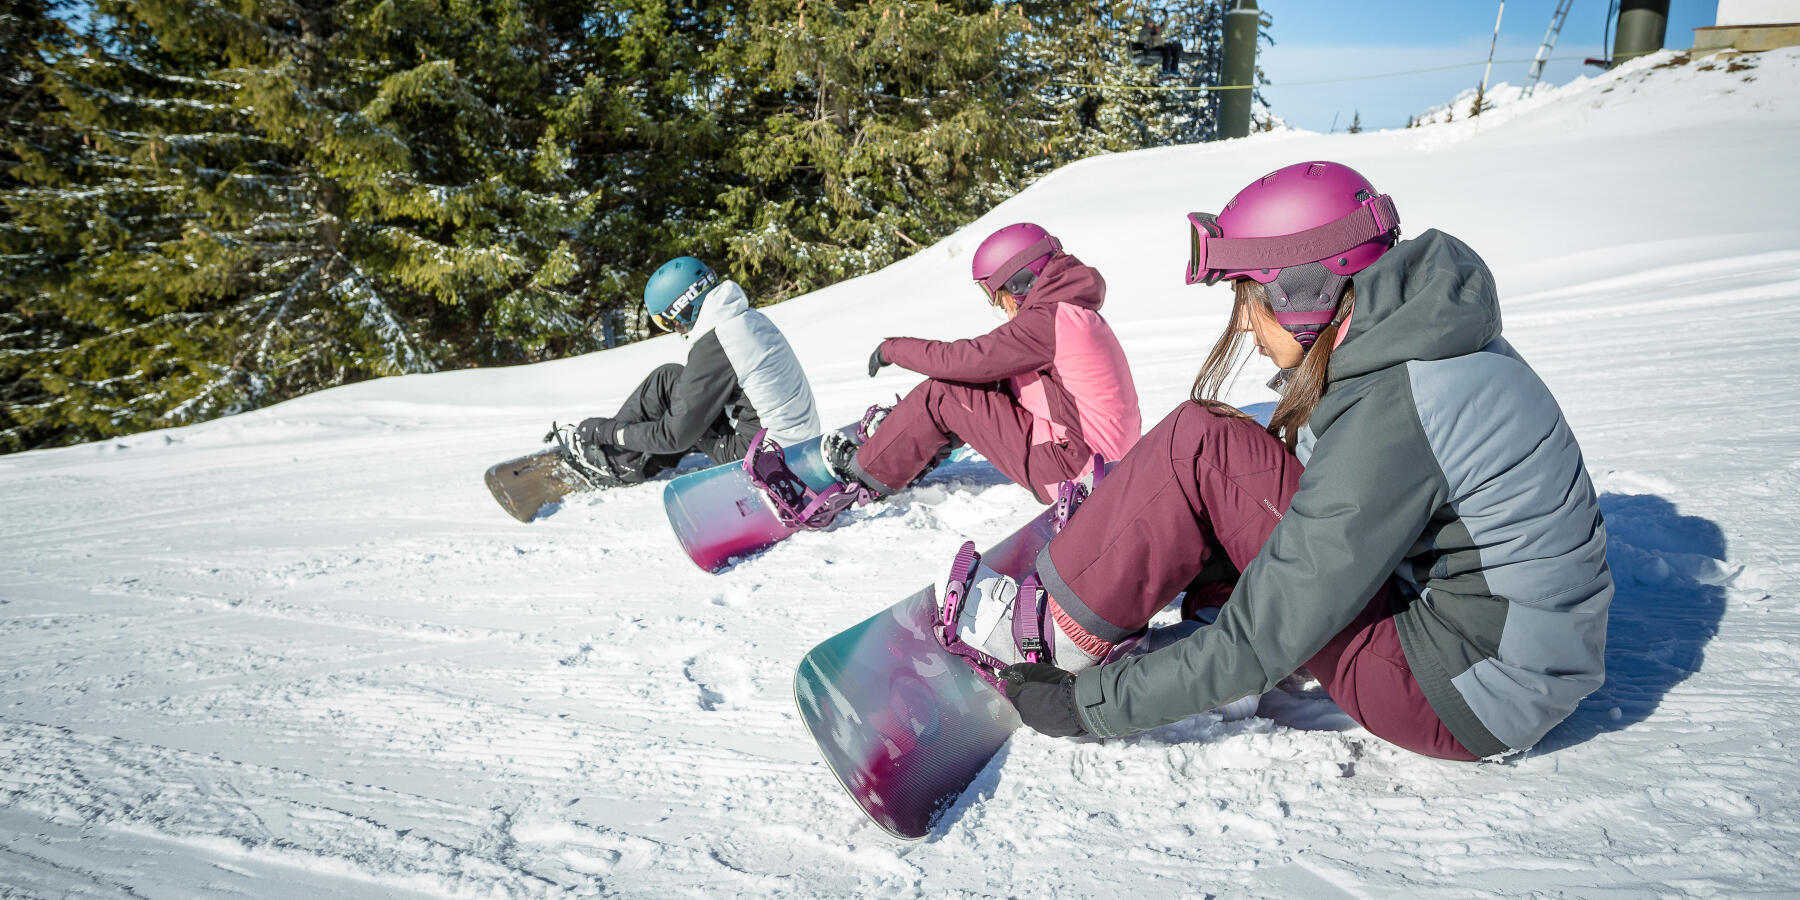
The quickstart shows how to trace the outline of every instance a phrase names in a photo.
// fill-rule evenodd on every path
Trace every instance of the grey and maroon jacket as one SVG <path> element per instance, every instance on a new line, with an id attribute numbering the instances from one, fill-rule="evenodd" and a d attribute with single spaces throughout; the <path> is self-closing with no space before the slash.
<path id="1" fill-rule="evenodd" d="M 1076 682 L 1076 701 L 1087 729 L 1103 737 L 1148 729 L 1272 688 L 1348 624 L 1388 578 L 1395 578 L 1395 621 L 1407 663 L 1439 718 L 1468 750 L 1483 757 L 1531 747 L 1601 684 L 1608 608 L 1613 594 L 1602 516 L 1577 443 L 1550 392 L 1503 338 L 1493 278 L 1483 261 L 1466 245 L 1434 229 L 1401 244 L 1354 278 L 1356 304 L 1344 340 L 1332 354 L 1326 392 L 1299 438 L 1305 469 L 1291 506 L 1240 580 L 1216 623 L 1163 650 L 1084 672 Z"/>
<path id="2" fill-rule="evenodd" d="M 652 454 L 685 454 L 722 414 L 738 434 L 750 437 L 761 427 L 785 447 L 818 435 L 823 431 L 810 384 L 793 350 L 779 329 L 761 312 L 752 308 L 741 287 L 729 279 L 708 290 L 693 329 L 683 336 L 690 348 L 684 369 L 672 390 L 667 416 L 652 421 L 619 424 L 614 442 L 619 448 Z"/>
<path id="3" fill-rule="evenodd" d="M 884 360 L 935 379 L 976 384 L 1008 380 L 1012 394 L 1034 418 L 1031 443 L 1062 442 L 1073 436 L 1109 461 L 1121 459 L 1141 435 L 1142 425 L 1136 391 L 1127 360 L 1112 330 L 1098 312 L 1105 299 L 1105 282 L 1098 271 L 1060 252 L 1048 262 L 1014 318 L 982 337 L 946 342 L 913 338 L 889 338 L 880 345 Z M 1031 486 L 1055 496 L 1054 485 Z"/>

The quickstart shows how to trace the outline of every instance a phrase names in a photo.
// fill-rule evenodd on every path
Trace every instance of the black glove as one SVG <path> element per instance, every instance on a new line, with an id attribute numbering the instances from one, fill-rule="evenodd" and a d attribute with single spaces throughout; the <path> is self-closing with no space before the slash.
<path id="1" fill-rule="evenodd" d="M 879 344 L 869 359 L 868 368 L 868 373 L 869 377 L 875 377 L 880 368 L 891 364 L 883 358 L 881 346 Z"/>
<path id="2" fill-rule="evenodd" d="M 1007 667 L 1000 672 L 1008 699 L 1013 702 L 1023 722 L 1040 733 L 1053 737 L 1071 737 L 1086 734 L 1076 709 L 1074 690 L 1075 675 L 1053 665 L 1044 663 L 1019 663 Z"/>
<path id="3" fill-rule="evenodd" d="M 589 445 L 614 445 L 616 434 L 616 428 L 614 420 L 608 417 L 594 417 L 583 420 L 577 427 L 577 433 L 583 443 Z"/>

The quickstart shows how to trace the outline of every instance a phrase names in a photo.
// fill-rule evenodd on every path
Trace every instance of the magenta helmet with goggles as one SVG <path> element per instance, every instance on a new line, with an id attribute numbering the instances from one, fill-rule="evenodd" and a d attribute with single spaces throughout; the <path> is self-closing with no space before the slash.
<path id="1" fill-rule="evenodd" d="M 1190 258 L 1185 279 L 1191 284 L 1248 277 L 1266 286 L 1277 320 L 1307 348 L 1321 331 L 1336 319 L 1337 308 L 1352 275 L 1368 267 L 1395 245 L 1399 235 L 1399 217 L 1390 196 L 1379 194 L 1363 175 L 1340 163 L 1313 160 L 1281 168 L 1244 187 L 1219 214 L 1190 213 Z"/>
<path id="2" fill-rule="evenodd" d="M 1052 257 L 1061 250 L 1060 241 L 1038 225 L 1030 223 L 1017 223 L 997 230 L 984 240 L 975 252 L 971 266 L 972 277 L 992 301 L 1002 288 L 1015 296 L 1023 297 L 1029 291 Z"/>

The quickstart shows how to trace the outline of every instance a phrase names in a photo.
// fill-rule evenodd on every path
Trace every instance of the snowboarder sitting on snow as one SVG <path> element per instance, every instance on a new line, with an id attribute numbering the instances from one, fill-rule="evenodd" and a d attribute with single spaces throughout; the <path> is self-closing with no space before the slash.
<path id="1" fill-rule="evenodd" d="M 1008 665 L 1000 674 L 1025 723 L 1044 734 L 1115 736 L 1157 727 L 1269 690 L 1302 665 L 1349 715 L 1378 737 L 1415 753 L 1471 761 L 1530 748 L 1603 682 L 1606 618 L 1613 593 L 1602 515 L 1575 439 L 1547 387 L 1503 338 L 1494 278 L 1472 248 L 1435 229 L 1400 244 L 1393 202 L 1346 165 L 1312 161 L 1281 169 L 1245 187 L 1218 215 L 1192 214 L 1188 283 L 1232 281 L 1235 315 L 1200 369 L 1191 397 L 1139 441 L 1038 557 L 1036 573 L 1049 602 L 1043 625 L 1054 647 L 1042 661 L 1025 662 L 1010 628 L 1019 586 L 982 568 L 972 574 L 960 634 Z M 1110 660 L 1221 551 L 1241 574 L 1213 623 L 1158 651 Z M 1216 401 L 1245 333 L 1285 373 L 1268 430 Z"/>
<path id="2" fill-rule="evenodd" d="M 652 319 L 662 329 L 680 333 L 690 345 L 686 365 L 671 363 L 656 368 L 630 395 L 615 416 L 588 418 L 575 427 L 569 445 L 578 467 L 602 487 L 638 483 L 678 464 L 688 452 L 701 452 L 717 464 L 742 460 L 758 430 L 766 427 L 777 441 L 787 445 L 819 435 L 821 427 L 808 379 L 784 336 L 766 316 L 752 308 L 739 284 L 721 278 L 698 259 L 681 256 L 662 265 L 648 280 L 643 299 Z"/>
<path id="3" fill-rule="evenodd" d="M 905 487 L 947 450 L 966 442 L 1015 482 L 1030 489 L 1041 502 L 1052 502 L 1059 482 L 1084 475 L 1097 452 L 1108 460 L 1120 459 L 1138 438 L 1142 426 L 1136 392 L 1123 350 L 1099 312 L 1106 288 L 1099 272 L 1062 251 L 1060 242 L 1036 224 L 1020 223 L 995 231 L 976 249 L 972 277 L 994 306 L 1004 310 L 1009 321 L 982 337 L 946 342 L 913 338 L 889 338 L 881 343 L 869 360 L 869 375 L 892 363 L 928 376 L 882 419 L 861 447 L 836 432 L 826 435 L 825 454 L 828 466 L 845 484 L 862 484 L 880 496 Z"/>

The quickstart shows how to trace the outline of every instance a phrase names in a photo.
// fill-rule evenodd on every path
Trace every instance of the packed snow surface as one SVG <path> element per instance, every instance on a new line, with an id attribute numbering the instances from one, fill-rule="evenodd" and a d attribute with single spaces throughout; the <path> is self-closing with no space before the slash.
<path id="1" fill-rule="evenodd" d="M 1064 741 L 1020 732 L 925 842 L 896 843 L 868 824 L 824 768 L 796 716 L 790 678 L 807 648 L 924 585 L 966 536 L 987 545 L 1035 514 L 1036 503 L 979 459 L 950 465 L 895 501 L 858 510 L 714 577 L 688 564 L 665 526 L 659 484 L 576 497 L 529 525 L 504 516 L 479 480 L 489 464 L 533 449 L 549 423 L 609 412 L 651 366 L 684 356 L 675 337 L 536 366 L 388 379 L 335 390 L 207 424 L 0 460 L 0 895 L 59 896 L 630 895 L 1372 896 L 1746 894 L 1800 890 L 1800 373 L 1800 52 L 1781 51 L 1732 59 L 1657 56 L 1496 109 L 1483 119 L 1356 135 L 1285 134 L 1091 159 L 1057 171 L 961 232 L 891 268 L 769 309 L 810 370 L 828 421 L 841 422 L 918 380 L 903 371 L 865 377 L 865 356 L 881 336 L 969 337 L 997 324 L 966 277 L 970 251 L 993 226 L 1026 219 L 1046 225 L 1109 280 L 1106 311 L 1132 360 L 1148 424 L 1176 405 L 1224 319 L 1226 289 L 1183 286 L 1185 212 L 1216 209 L 1248 180 L 1296 160 L 1349 162 L 1395 197 L 1410 235 L 1435 226 L 1462 237 L 1490 261 L 1503 291 L 1506 334 L 1555 390 L 1582 444 L 1606 513 L 1618 590 L 1609 628 L 1607 683 L 1535 750 L 1500 764 L 1437 763 L 1390 747 L 1356 726 L 1312 684 L 1291 679 L 1244 722 L 1207 715 L 1130 739 Z M 1244 405 L 1270 399 L 1258 357 L 1230 396 Z"/>

